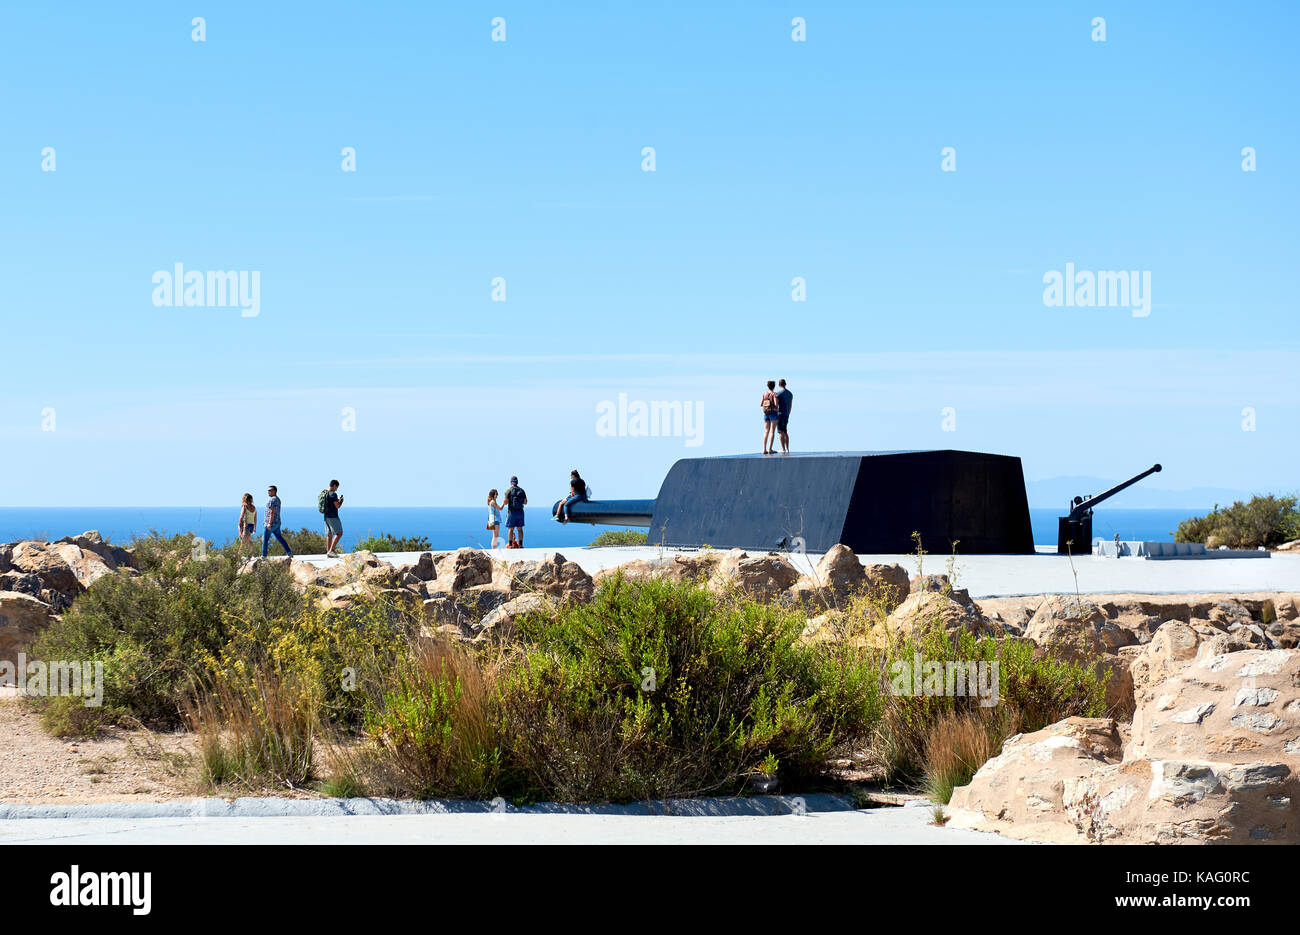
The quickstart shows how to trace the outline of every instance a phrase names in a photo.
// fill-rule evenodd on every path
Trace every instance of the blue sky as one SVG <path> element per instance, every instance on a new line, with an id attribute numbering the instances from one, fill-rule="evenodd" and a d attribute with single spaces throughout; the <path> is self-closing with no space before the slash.
<path id="1" fill-rule="evenodd" d="M 1297 12 L 1289 4 L 835 4 L 831 3 L 535 4 L 5 4 L 0 14 L 0 272 L 6 285 L 1 505 L 216 504 L 277 482 L 287 503 L 306 504 L 335 475 L 357 503 L 459 506 L 518 473 L 527 488 L 558 494 L 577 465 L 601 496 L 651 496 L 676 458 L 759 450 L 761 381 L 784 375 L 797 397 L 790 436 L 797 450 L 957 448 L 1019 454 L 1030 481 L 1069 474 L 1119 478 L 1162 461 L 1155 487 L 1293 491 L 1300 452 L 1300 343 L 1297 339 Z M 1043 275 L 1073 267 L 1151 273 L 1151 314 L 1136 318 L 1128 308 L 1045 306 Z M 187 270 L 255 270 L 261 279 L 258 316 L 230 307 L 156 307 L 152 276 L 179 263 Z M 697 439 L 598 435 L 597 406 L 625 394 L 630 401 L 691 403 L 700 412 Z M 205 17 L 206 41 L 192 42 L 192 16 Z M 356 172 L 342 172 L 343 147 L 356 148 Z M 492 42 L 492 18 L 506 19 L 506 42 Z M 806 42 L 791 41 L 792 18 L 806 20 Z M 956 149 L 956 172 L 941 171 L 944 147 Z M 1095 16 L 1106 17 L 1106 42 L 1092 41 Z M 806 302 L 791 301 L 793 278 L 805 279 Z M 1256 150 L 1256 172 L 1241 171 L 1246 146 Z M 644 146 L 655 148 L 655 172 L 642 171 Z M 43 148 L 55 149 L 55 172 L 42 171 Z M 506 280 L 506 301 L 492 301 L 495 277 Z"/>

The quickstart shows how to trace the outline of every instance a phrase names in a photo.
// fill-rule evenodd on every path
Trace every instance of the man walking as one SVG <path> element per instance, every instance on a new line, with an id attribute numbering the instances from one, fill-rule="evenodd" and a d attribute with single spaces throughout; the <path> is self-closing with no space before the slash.
<path id="1" fill-rule="evenodd" d="M 788 422 L 792 405 L 793 393 L 787 388 L 785 379 L 779 379 L 780 391 L 776 394 L 778 405 L 778 417 L 777 428 L 782 449 L 782 453 L 789 454 Z"/>
<path id="2" fill-rule="evenodd" d="M 524 507 L 527 503 L 526 493 L 518 484 L 517 476 L 511 476 L 510 481 L 510 486 L 506 492 L 505 497 L 507 509 L 507 521 L 508 541 L 507 548 L 523 548 Z"/>
<path id="3" fill-rule="evenodd" d="M 338 511 L 343 504 L 344 498 L 337 493 L 339 481 L 335 479 L 330 481 L 328 489 L 322 492 L 319 498 L 319 505 L 324 517 L 324 521 L 327 532 L 325 553 L 327 557 L 338 557 L 335 548 L 340 544 L 343 531 Z"/>
<path id="4" fill-rule="evenodd" d="M 268 499 L 265 510 L 262 557 L 267 558 L 270 540 L 273 535 L 280 544 L 289 558 L 293 558 L 291 547 L 281 534 L 281 502 L 275 485 L 269 485 L 268 490 Z"/>

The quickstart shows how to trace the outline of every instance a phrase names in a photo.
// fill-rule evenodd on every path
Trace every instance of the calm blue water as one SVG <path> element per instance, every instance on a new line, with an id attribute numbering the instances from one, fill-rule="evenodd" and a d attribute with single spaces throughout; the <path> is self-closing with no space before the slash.
<path id="1" fill-rule="evenodd" d="M 152 529 L 167 533 L 194 532 L 219 543 L 235 536 L 236 507 L 179 508 L 175 507 L 138 507 L 116 508 L 75 507 L 71 508 L 0 508 L 0 543 L 41 536 L 54 539 L 94 529 L 115 543 L 126 544 L 134 535 L 145 535 Z M 345 550 L 367 535 L 427 536 L 434 550 L 490 545 L 490 534 L 485 531 L 486 507 L 395 508 L 346 506 L 342 512 Z M 1208 509 L 1182 509 L 1129 509 L 1097 510 L 1094 515 L 1094 536 L 1112 538 L 1117 531 L 1122 539 L 1170 541 L 1180 519 L 1205 513 Z M 548 506 L 527 511 L 525 546 L 572 547 L 584 545 L 608 528 L 576 524 L 561 526 L 550 519 Z M 1058 509 L 1030 509 L 1035 542 L 1044 545 L 1056 544 Z M 320 514 L 314 507 L 284 507 L 283 526 L 295 530 L 304 526 L 324 532 Z"/>

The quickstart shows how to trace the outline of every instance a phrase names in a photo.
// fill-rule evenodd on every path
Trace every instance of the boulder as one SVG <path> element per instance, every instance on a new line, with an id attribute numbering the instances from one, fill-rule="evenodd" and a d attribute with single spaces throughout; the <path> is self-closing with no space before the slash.
<path id="1" fill-rule="evenodd" d="M 898 638 L 910 638 L 937 624 L 950 636 L 966 630 L 978 636 L 991 636 L 996 634 L 973 604 L 960 604 L 938 591 L 922 590 L 911 593 L 889 616 L 885 622 L 887 632 Z"/>
<path id="2" fill-rule="evenodd" d="M 417 561 L 396 566 L 399 573 L 412 575 L 416 579 L 423 582 L 430 582 L 436 578 L 438 566 L 443 556 L 443 552 L 436 556 L 430 552 L 424 552 L 419 557 Z"/>
<path id="3" fill-rule="evenodd" d="M 887 612 L 897 608 L 911 593 L 910 579 L 905 569 L 897 564 L 871 564 L 864 567 L 867 592 L 876 600 L 881 602 Z"/>
<path id="4" fill-rule="evenodd" d="M 358 601 L 368 598 L 372 595 L 372 589 L 362 582 L 358 581 L 332 589 L 319 599 L 320 606 L 327 609 L 346 609 Z"/>
<path id="5" fill-rule="evenodd" d="M 45 543 L 30 541 L 22 541 L 14 545 L 11 557 L 12 567 L 19 571 L 35 575 L 42 581 L 43 587 L 68 595 L 78 595 L 84 588 L 77 574 L 63 554 Z M 76 546 L 63 546 L 65 548 L 81 552 Z"/>
<path id="6" fill-rule="evenodd" d="M 719 593 L 735 589 L 745 596 L 764 601 L 775 600 L 798 580 L 800 574 L 789 561 L 774 553 L 752 557 L 742 550 L 734 549 L 722 556 L 708 582 L 709 589 Z"/>
<path id="7" fill-rule="evenodd" d="M 865 570 L 854 552 L 847 545 L 837 544 L 825 553 L 818 562 L 813 577 L 817 583 L 838 598 L 843 598 L 865 587 L 867 579 Z"/>
<path id="8" fill-rule="evenodd" d="M 133 550 L 112 545 L 104 540 L 97 530 L 91 530 L 74 537 L 65 537 L 59 540 L 57 544 L 71 544 L 98 555 L 102 561 L 112 569 L 120 567 L 137 567 Z"/>
<path id="9" fill-rule="evenodd" d="M 1196 641 L 1195 650 L 1186 624 L 1163 625 L 1143 654 L 1184 667 L 1151 682 L 1138 701 L 1128 742 L 1119 750 L 1105 723 L 1070 718 L 1036 733 L 1007 740 L 1000 755 L 983 765 L 969 785 L 953 792 L 950 824 L 1042 840 L 1135 843 L 1300 843 L 1300 651 L 1248 649 L 1216 654 L 1207 650 L 1215 637 Z M 1106 743 L 1088 742 L 1099 731 L 1106 735 Z"/>
<path id="10" fill-rule="evenodd" d="M 516 630 L 516 621 L 527 614 L 544 610 L 550 605 L 548 599 L 540 593 L 528 593 L 512 599 L 496 608 L 474 627 L 475 635 L 473 642 L 477 643 L 506 641 L 514 637 Z"/>
<path id="11" fill-rule="evenodd" d="M 568 560 L 560 553 L 550 553 L 538 561 L 528 561 L 511 564 L 505 573 L 511 594 L 538 593 L 544 594 L 561 603 L 586 603 L 591 600 L 594 592 L 593 578 L 575 562 Z"/>
<path id="12" fill-rule="evenodd" d="M 493 576 L 493 565 L 490 556 L 482 550 L 467 547 L 459 549 L 445 557 L 438 565 L 437 577 L 429 590 L 454 593 L 478 585 L 490 584 Z"/>
<path id="13" fill-rule="evenodd" d="M 0 543 L 0 573 L 8 573 L 12 568 L 12 562 L 13 544 L 7 543 Z"/>
<path id="14" fill-rule="evenodd" d="M 1140 642 L 1133 632 L 1111 622 L 1099 608 L 1087 600 L 1075 595 L 1049 595 L 1039 607 L 1025 629 L 1024 635 L 1045 650 L 1052 650 L 1061 658 L 1076 661 L 1116 651 L 1122 646 L 1132 645 Z"/>
<path id="15" fill-rule="evenodd" d="M 49 622 L 51 607 L 29 594 L 10 591 L 0 591 L 0 661 L 7 661 L 16 665 L 18 653 L 26 651 L 34 640 Z"/>
<path id="16" fill-rule="evenodd" d="M 43 586 L 39 577 L 33 574 L 11 570 L 0 574 L 0 591 L 7 591 L 23 593 L 39 599 L 43 590 Z"/>
<path id="17" fill-rule="evenodd" d="M 433 626 L 454 625 L 467 631 L 479 625 L 483 619 L 505 603 L 509 597 L 506 592 L 491 585 L 475 586 L 455 595 L 444 592 L 435 592 L 423 602 L 426 625 Z"/>
<path id="18" fill-rule="evenodd" d="M 676 583 L 687 581 L 704 581 L 709 578 L 720 559 L 720 554 L 712 549 L 693 554 L 676 554 L 654 559 L 633 561 L 596 572 L 593 580 L 596 587 L 604 580 L 618 574 L 629 580 L 641 580 L 659 578 Z"/>

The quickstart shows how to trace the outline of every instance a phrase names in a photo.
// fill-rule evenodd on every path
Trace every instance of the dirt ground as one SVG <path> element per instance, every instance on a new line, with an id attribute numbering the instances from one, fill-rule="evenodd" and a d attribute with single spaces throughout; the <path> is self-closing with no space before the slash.
<path id="1" fill-rule="evenodd" d="M 0 804 L 48 804 L 117 801 L 158 801 L 199 796 L 195 765 L 197 761 L 192 735 L 183 732 L 159 733 L 143 730 L 108 729 L 93 739 L 68 740 L 51 737 L 41 729 L 39 714 L 28 711 L 24 703 L 10 691 L 0 696 Z"/>

